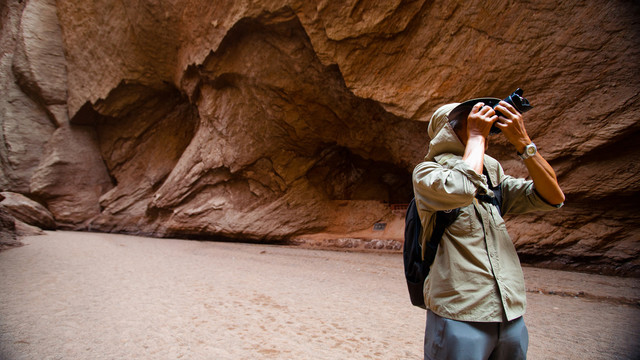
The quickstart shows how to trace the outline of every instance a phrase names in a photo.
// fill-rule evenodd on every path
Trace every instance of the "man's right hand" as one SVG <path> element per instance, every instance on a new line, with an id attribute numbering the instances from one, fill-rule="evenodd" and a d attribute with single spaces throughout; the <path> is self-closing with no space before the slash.
<path id="1" fill-rule="evenodd" d="M 489 106 L 485 106 L 485 104 L 481 102 L 474 105 L 467 119 L 467 137 L 469 139 L 475 136 L 481 136 L 485 139 L 488 135 L 493 124 L 498 118 L 494 109 Z"/>

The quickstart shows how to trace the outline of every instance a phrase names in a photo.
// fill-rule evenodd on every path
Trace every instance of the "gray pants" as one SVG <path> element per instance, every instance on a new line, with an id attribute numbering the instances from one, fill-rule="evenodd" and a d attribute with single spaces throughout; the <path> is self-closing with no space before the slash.
<path id="1" fill-rule="evenodd" d="M 526 359 L 528 344 L 528 332 L 522 317 L 509 322 L 496 323 L 484 322 L 469 322 L 459 321 L 443 318 L 427 310 L 427 316 L 424 347 L 424 358 L 428 360 L 505 360 Z"/>

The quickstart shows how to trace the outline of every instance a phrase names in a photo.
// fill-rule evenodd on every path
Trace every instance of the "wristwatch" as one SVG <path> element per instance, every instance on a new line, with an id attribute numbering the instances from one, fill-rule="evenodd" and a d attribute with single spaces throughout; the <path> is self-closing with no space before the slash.
<path id="1" fill-rule="evenodd" d="M 522 154 L 518 152 L 518 155 L 524 160 L 525 160 L 533 156 L 537 153 L 537 149 L 536 145 L 532 142 L 531 143 L 525 146 L 524 153 L 522 153 Z"/>

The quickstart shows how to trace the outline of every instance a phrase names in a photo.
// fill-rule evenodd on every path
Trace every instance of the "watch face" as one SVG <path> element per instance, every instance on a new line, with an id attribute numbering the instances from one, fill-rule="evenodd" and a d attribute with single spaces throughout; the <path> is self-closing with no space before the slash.
<path id="1" fill-rule="evenodd" d="M 528 146 L 526 149 L 526 151 L 527 155 L 531 156 L 535 155 L 536 151 L 536 148 L 533 146 Z"/>

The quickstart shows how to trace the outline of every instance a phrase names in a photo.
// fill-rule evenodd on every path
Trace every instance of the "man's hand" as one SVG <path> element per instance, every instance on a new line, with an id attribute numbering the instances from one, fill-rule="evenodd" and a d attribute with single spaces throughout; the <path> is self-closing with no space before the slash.
<path id="1" fill-rule="evenodd" d="M 475 136 L 487 137 L 493 124 L 498 118 L 493 108 L 484 104 L 485 103 L 480 102 L 474 105 L 467 119 L 467 138 L 469 139 Z"/>
<path id="2" fill-rule="evenodd" d="M 504 101 L 500 101 L 500 103 L 494 108 L 504 116 L 498 117 L 498 121 L 495 122 L 496 127 L 500 128 L 502 132 L 507 139 L 516 149 L 518 153 L 523 153 L 525 146 L 532 142 L 526 131 L 522 115 L 510 104 Z"/>

